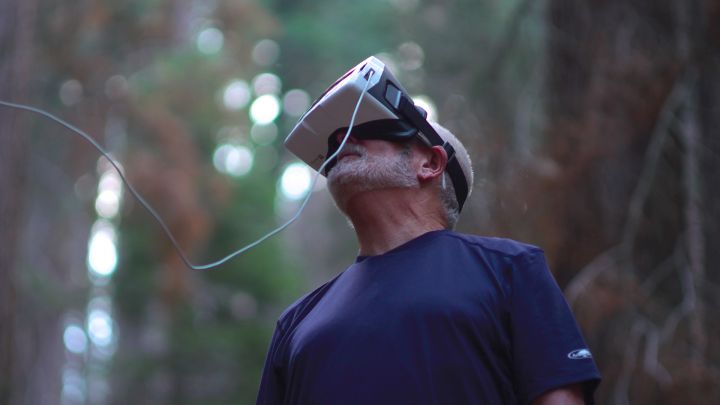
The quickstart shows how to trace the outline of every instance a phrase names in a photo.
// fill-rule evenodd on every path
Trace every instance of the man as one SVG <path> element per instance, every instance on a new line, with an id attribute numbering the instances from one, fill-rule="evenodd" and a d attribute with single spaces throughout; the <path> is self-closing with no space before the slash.
<path id="1" fill-rule="evenodd" d="M 443 146 L 427 146 L 416 137 L 410 140 L 357 139 L 351 135 L 328 175 L 328 187 L 339 209 L 348 217 L 356 233 L 360 247 L 358 259 L 342 273 L 293 304 L 281 315 L 268 353 L 257 404 L 579 404 L 592 401 L 592 393 L 600 378 L 570 311 L 547 267 L 541 249 L 509 240 L 464 235 L 451 231 L 457 221 L 460 205 L 445 170 L 449 158 Z M 472 185 L 471 163 L 465 148 L 449 131 L 435 123 L 431 124 L 442 139 L 452 145 L 468 184 Z"/>

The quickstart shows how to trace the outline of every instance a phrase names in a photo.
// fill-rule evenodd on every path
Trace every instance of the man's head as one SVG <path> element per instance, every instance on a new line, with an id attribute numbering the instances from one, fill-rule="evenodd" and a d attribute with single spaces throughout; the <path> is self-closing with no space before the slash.
<path id="1" fill-rule="evenodd" d="M 392 141 L 373 139 L 356 139 L 351 136 L 339 156 L 336 163 L 328 174 L 328 186 L 339 208 L 345 213 L 348 201 L 360 193 L 373 190 L 394 189 L 413 192 L 418 198 L 417 204 L 429 203 L 438 207 L 438 214 L 445 220 L 447 228 L 454 228 L 459 215 L 459 206 L 451 179 L 445 171 L 447 160 L 447 152 L 440 146 L 429 147 L 416 137 L 409 140 Z M 464 147 L 451 132 L 436 123 L 431 123 L 436 132 L 455 149 L 455 158 L 459 163 L 471 189 L 473 176 L 469 157 Z M 346 133 L 342 132 L 337 135 L 340 142 Z"/>

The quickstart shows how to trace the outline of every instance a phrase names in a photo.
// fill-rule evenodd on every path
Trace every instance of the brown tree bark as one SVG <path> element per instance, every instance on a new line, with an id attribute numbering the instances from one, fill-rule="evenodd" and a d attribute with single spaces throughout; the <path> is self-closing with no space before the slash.
<path id="1" fill-rule="evenodd" d="M 23 195 L 27 149 L 26 134 L 27 120 L 15 111 L 3 106 L 0 110 L 0 403 L 11 403 L 15 386 L 13 378 L 14 360 L 16 299 L 15 267 L 17 252 L 20 220 L 23 209 Z M 28 77 L 30 55 L 32 51 L 32 24 L 34 9 L 34 1 L 18 0 L 7 0 L 0 3 L 0 100 L 22 102 Z"/>
<path id="2" fill-rule="evenodd" d="M 717 108 L 720 78 L 718 36 L 720 1 L 696 0 L 687 2 L 626 0 L 551 0 L 548 9 L 549 31 L 547 89 L 548 98 L 547 155 L 560 167 L 555 176 L 543 180 L 532 193 L 547 195 L 544 208 L 538 214 L 536 232 L 546 235 L 546 247 L 561 285 L 567 283 L 566 294 L 574 307 L 605 378 L 598 395 L 601 403 L 700 404 L 717 397 L 720 374 L 713 366 L 720 358 L 717 323 L 710 318 L 717 308 L 712 294 L 717 294 L 718 234 L 718 165 Z"/>

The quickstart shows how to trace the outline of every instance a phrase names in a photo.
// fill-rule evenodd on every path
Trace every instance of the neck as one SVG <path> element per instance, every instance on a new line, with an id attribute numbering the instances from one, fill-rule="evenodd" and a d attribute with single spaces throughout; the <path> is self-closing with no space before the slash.
<path id="1" fill-rule="evenodd" d="M 346 205 L 344 211 L 352 223 L 356 233 L 360 247 L 360 255 L 365 256 L 382 254 L 411 240 L 430 231 L 445 229 L 445 221 L 441 215 L 441 208 L 437 207 L 435 199 L 424 197 L 415 190 L 405 189 L 382 189 L 368 191 L 356 194 Z"/>

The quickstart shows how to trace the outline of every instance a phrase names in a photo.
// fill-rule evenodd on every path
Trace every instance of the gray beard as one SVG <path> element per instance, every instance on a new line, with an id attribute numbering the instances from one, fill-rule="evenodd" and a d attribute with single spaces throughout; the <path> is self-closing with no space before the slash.
<path id="1" fill-rule="evenodd" d="M 339 209 L 344 212 L 347 201 L 358 193 L 373 190 L 393 188 L 407 188 L 418 187 L 419 183 L 412 169 L 410 156 L 403 153 L 392 159 L 381 158 L 370 156 L 363 150 L 361 156 L 346 158 L 338 162 L 330 171 L 328 175 L 328 188 Z"/>

